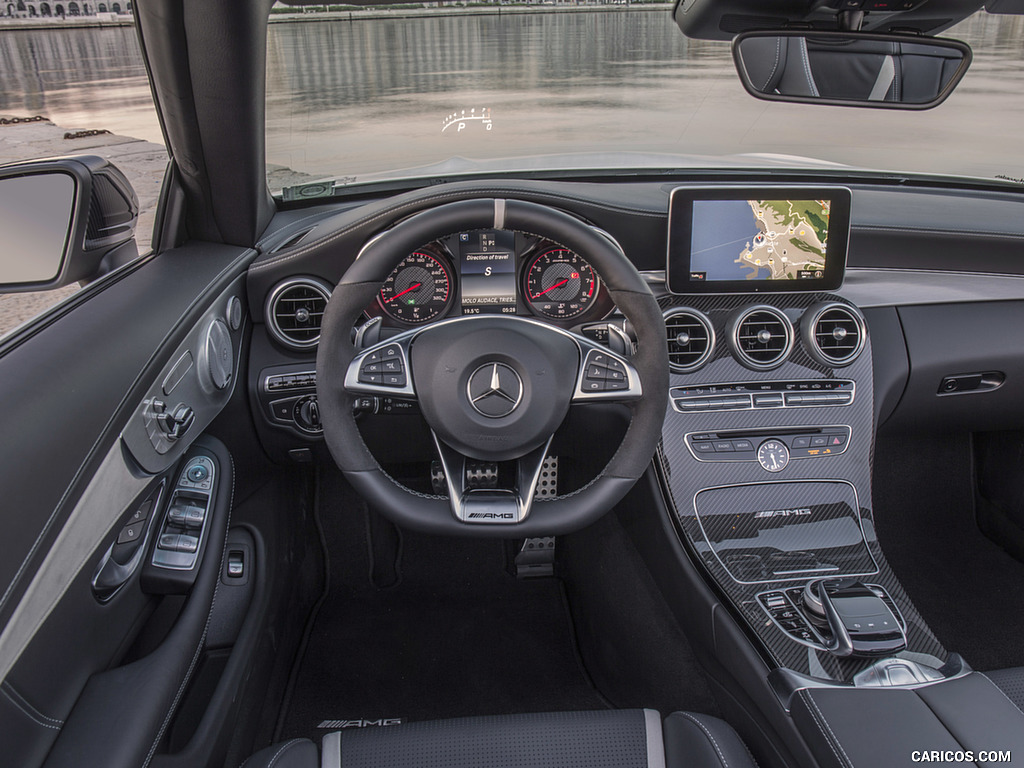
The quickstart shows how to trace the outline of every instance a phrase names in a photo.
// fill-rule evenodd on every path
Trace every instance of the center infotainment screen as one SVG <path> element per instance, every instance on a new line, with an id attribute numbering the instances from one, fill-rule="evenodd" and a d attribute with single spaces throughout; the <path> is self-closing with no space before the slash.
<path id="1" fill-rule="evenodd" d="M 668 287 L 672 293 L 728 293 L 733 292 L 834 290 L 842 284 L 849 231 L 850 192 L 847 188 L 749 187 L 680 188 L 673 191 L 670 204 L 669 230 Z"/>

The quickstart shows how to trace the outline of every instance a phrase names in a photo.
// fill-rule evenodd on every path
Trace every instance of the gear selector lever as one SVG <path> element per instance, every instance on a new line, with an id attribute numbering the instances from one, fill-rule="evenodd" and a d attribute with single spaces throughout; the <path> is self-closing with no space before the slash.
<path id="1" fill-rule="evenodd" d="M 832 639 L 826 646 L 828 651 L 839 657 L 857 656 L 872 657 L 892 655 L 906 648 L 906 636 L 900 623 L 890 608 L 877 592 L 855 578 L 815 580 L 808 583 L 803 592 L 804 606 L 808 613 L 827 623 Z"/>

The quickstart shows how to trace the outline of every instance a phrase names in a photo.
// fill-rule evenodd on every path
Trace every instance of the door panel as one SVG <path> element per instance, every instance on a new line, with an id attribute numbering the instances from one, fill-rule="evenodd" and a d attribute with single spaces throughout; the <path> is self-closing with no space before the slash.
<path id="1" fill-rule="evenodd" d="M 244 325 L 232 331 L 233 374 L 229 387 L 201 382 L 192 426 L 181 439 L 146 456 L 140 454 L 160 437 L 147 434 L 142 411 L 167 382 L 168 367 L 181 357 L 182 344 L 193 346 L 209 328 L 213 314 L 225 315 L 228 298 L 245 289 L 241 279 L 254 252 L 239 248 L 194 243 L 143 261 L 92 286 L 54 315 L 8 340 L 0 349 L 0 417 L 6 439 L 0 443 L 0 519 L 5 529 L 0 541 L 0 752 L 19 766 L 40 765 L 49 751 L 49 764 L 141 765 L 152 751 L 198 659 L 224 552 L 231 501 L 231 461 L 223 447 L 204 439 L 204 444 L 224 466 L 219 474 L 217 520 L 204 539 L 196 584 L 163 644 L 151 656 L 120 667 L 134 639 L 161 598 L 144 592 L 138 583 L 143 567 L 132 568 L 125 585 L 103 603 L 93 590 L 92 579 L 138 505 L 166 479 L 170 488 L 177 480 L 181 456 L 232 395 Z M 146 529 L 144 562 L 152 557 L 156 523 Z M 128 449 L 122 436 L 131 424 L 143 438 Z M 114 727 L 106 717 L 114 713 L 122 720 Z M 167 399 L 181 396 L 188 384 Z"/>

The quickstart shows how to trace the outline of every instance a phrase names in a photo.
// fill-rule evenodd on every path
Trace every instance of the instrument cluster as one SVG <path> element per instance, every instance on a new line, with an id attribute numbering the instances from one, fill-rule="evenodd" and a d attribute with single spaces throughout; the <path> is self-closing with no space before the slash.
<path id="1" fill-rule="evenodd" d="M 550 240 L 507 230 L 473 230 L 454 234 L 424 245 L 406 256 L 385 281 L 375 301 L 366 311 L 370 317 L 381 317 L 386 325 L 410 327 L 449 317 L 479 314 L 534 315 L 555 324 L 570 327 L 581 322 L 602 319 L 612 311 L 612 302 L 598 274 L 584 257 Z"/>

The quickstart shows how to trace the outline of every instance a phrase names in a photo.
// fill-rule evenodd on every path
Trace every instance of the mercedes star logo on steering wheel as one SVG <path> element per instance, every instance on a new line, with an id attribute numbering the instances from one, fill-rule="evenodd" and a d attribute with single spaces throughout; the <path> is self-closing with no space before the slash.
<path id="1" fill-rule="evenodd" d="M 522 399 L 523 385 L 521 378 L 509 365 L 494 362 L 480 366 L 470 377 L 467 384 L 467 393 L 471 405 L 480 414 L 490 418 L 500 418 L 511 414 L 517 407 Z"/>

